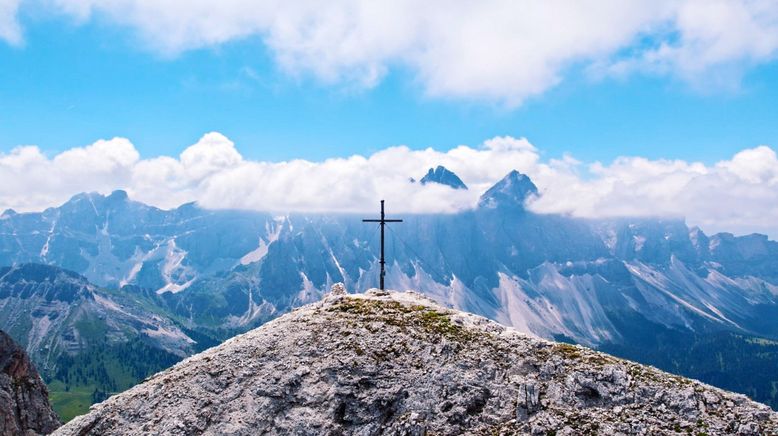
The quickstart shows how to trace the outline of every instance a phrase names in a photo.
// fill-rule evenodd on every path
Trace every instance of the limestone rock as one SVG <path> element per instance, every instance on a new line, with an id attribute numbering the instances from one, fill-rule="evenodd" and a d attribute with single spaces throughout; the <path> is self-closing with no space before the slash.
<path id="1" fill-rule="evenodd" d="M 336 296 L 339 295 L 347 295 L 348 293 L 345 286 L 343 282 L 339 282 L 332 285 L 330 291 L 330 295 Z"/>
<path id="2" fill-rule="evenodd" d="M 332 297 L 299 309 L 182 362 L 135 387 L 94 406 L 88 414 L 76 418 L 55 432 L 59 435 L 148 434 L 184 435 L 321 434 L 393 434 L 416 435 L 430 434 L 645 435 L 668 434 L 777 434 L 778 415 L 763 405 L 707 385 L 580 347 L 537 339 L 474 315 L 444 308 L 412 292 L 370 293 Z"/>

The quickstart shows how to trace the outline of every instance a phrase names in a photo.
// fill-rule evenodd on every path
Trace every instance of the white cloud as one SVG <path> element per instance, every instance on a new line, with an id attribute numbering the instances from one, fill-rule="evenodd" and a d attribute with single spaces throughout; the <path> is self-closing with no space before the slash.
<path id="1" fill-rule="evenodd" d="M 601 76 L 639 72 L 675 75 L 693 83 L 710 82 L 717 86 L 735 86 L 747 67 L 775 59 L 778 48 L 778 3 L 773 0 L 485 0 L 477 2 L 463 0 L 391 1 L 331 0 L 324 7 L 320 1 L 243 0 L 25 0 L 31 4 L 44 5 L 49 13 L 62 13 L 80 22 L 96 20 L 129 28 L 146 47 L 171 57 L 183 51 L 216 46 L 239 39 L 261 38 L 283 71 L 293 75 L 310 75 L 326 83 L 349 87 L 372 87 L 394 68 L 410 71 L 427 95 L 448 98 L 480 99 L 514 106 L 559 84 L 571 67 L 584 67 Z M 13 15 L 19 0 L 0 0 L 0 36 L 11 42 L 21 37 Z"/>
<path id="2" fill-rule="evenodd" d="M 529 168 L 537 163 L 538 155 L 528 141 L 496 137 L 480 150 L 461 145 L 445 153 L 431 149 L 414 151 L 402 146 L 387 148 L 367 157 L 358 155 L 315 162 L 300 160 L 281 162 L 250 161 L 243 158 L 230 140 L 218 133 L 208 133 L 195 144 L 185 149 L 178 158 L 165 156 L 141 160 L 137 151 L 127 139 L 100 140 L 91 145 L 70 149 L 49 159 L 35 146 L 18 147 L 0 157 L 0 207 L 10 207 L 20 211 L 37 210 L 60 203 L 76 193 L 86 191 L 108 192 L 117 188 L 127 189 L 135 199 L 163 207 L 174 207 L 189 201 L 199 201 L 204 207 L 297 211 L 349 211 L 372 210 L 376 200 L 382 197 L 393 203 L 397 211 L 454 211 L 473 205 L 479 192 L 489 186 L 497 176 L 515 168 Z M 408 181 L 409 177 L 421 177 L 428 168 L 441 163 L 467 178 L 477 190 L 468 192 L 452 191 L 445 187 L 413 184 Z"/>
<path id="3" fill-rule="evenodd" d="M 0 0 L 0 39 L 12 45 L 19 45 L 22 41 L 22 34 L 20 26 L 17 19 L 17 13 L 19 6 L 21 0 Z"/>
<path id="4" fill-rule="evenodd" d="M 182 165 L 186 170 L 188 177 L 195 179 L 202 179 L 214 173 L 234 167 L 241 163 L 242 157 L 235 148 L 233 143 L 228 139 L 219 133 L 212 132 L 203 136 L 199 142 L 186 149 L 180 156 L 180 160 Z"/>
<path id="5" fill-rule="evenodd" d="M 718 165 L 723 169 L 748 182 L 756 184 L 765 184 L 769 186 L 774 186 L 778 184 L 778 158 L 775 151 L 766 146 L 762 146 L 755 148 L 742 151 L 736 154 L 731 161 L 722 162 Z"/>
<path id="6" fill-rule="evenodd" d="M 278 211 L 341 212 L 373 212 L 378 199 L 387 199 L 393 213 L 426 212 L 452 212 L 474 207 L 480 194 L 514 168 L 533 178 L 543 195 L 529 206 L 538 213 L 563 213 L 581 217 L 656 216 L 686 217 L 688 222 L 709 232 L 722 231 L 745 233 L 757 231 L 778 237 L 778 157 L 771 147 L 761 146 L 739 152 L 730 159 L 710 165 L 679 160 L 651 160 L 640 157 L 621 157 L 608 164 L 584 164 L 567 155 L 561 159 L 541 160 L 539 150 L 524 138 L 495 137 L 476 147 L 461 145 L 446 151 L 430 149 L 412 150 L 404 146 L 391 147 L 367 156 L 356 155 L 317 162 L 302 160 L 276 162 L 245 160 L 229 139 L 218 133 L 210 133 L 175 157 L 142 158 L 128 139 L 116 138 L 68 150 L 49 159 L 35 146 L 24 146 L 0 155 L 0 206 L 23 211 L 39 210 L 62 203 L 76 193 L 87 191 L 109 192 L 118 188 L 127 189 L 133 199 L 169 209 L 193 200 L 208 208 L 236 208 Z M 408 177 L 418 178 L 435 165 L 444 165 L 459 175 L 471 190 L 454 190 L 444 186 L 410 183 Z"/>
<path id="7" fill-rule="evenodd" d="M 550 178 L 545 178 L 538 183 L 544 195 L 531 206 L 535 211 L 547 213 L 566 213 L 583 217 L 651 216 L 668 217 L 683 217 L 692 225 L 698 225 L 708 232 L 730 231 L 737 234 L 756 232 L 767 233 L 774 238 L 778 236 L 778 159 L 774 150 L 765 145 L 739 152 L 730 159 L 708 166 L 701 163 L 676 160 L 650 160 L 639 157 L 622 157 L 607 165 L 596 163 L 589 166 L 590 177 L 579 177 L 574 170 L 560 170 Z"/>
<path id="8" fill-rule="evenodd" d="M 672 28 L 667 29 L 668 38 L 661 39 L 652 48 L 638 52 L 635 56 L 613 62 L 607 66 L 611 73 L 622 74 L 637 70 L 646 70 L 661 73 L 674 73 L 687 80 L 727 86 L 736 83 L 743 71 L 756 64 L 775 59 L 778 48 L 778 3 L 771 0 L 711 0 L 701 1 L 692 0 L 679 3 L 671 13 Z"/>

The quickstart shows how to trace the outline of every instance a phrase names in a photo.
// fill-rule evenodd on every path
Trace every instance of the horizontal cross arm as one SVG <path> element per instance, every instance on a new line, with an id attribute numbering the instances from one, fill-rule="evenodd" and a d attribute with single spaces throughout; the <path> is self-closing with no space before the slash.
<path id="1" fill-rule="evenodd" d="M 363 219 L 362 222 L 381 222 L 381 220 L 379 219 Z"/>
<path id="2" fill-rule="evenodd" d="M 401 219 L 385 219 L 384 222 L 403 222 L 403 220 Z"/>

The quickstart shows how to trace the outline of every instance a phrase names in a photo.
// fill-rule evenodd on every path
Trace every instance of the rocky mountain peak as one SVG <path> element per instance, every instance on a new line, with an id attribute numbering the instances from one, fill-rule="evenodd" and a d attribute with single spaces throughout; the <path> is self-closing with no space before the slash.
<path id="1" fill-rule="evenodd" d="M 515 170 L 513 170 L 483 194 L 479 200 L 478 207 L 487 208 L 495 208 L 501 206 L 516 206 L 523 207 L 525 201 L 532 196 L 538 196 L 538 190 L 536 186 L 529 177 Z"/>
<path id="2" fill-rule="evenodd" d="M 321 301 L 299 309 L 186 360 L 123 393 L 111 397 L 56 431 L 58 435 L 137 434 L 419 434 L 507 433 L 538 434 L 647 434 L 706 433 L 770 434 L 778 430 L 778 413 L 745 397 L 581 347 L 538 339 L 472 314 L 445 308 L 415 292 L 380 292 L 374 289 L 362 294 L 347 294 L 340 286 Z"/>
<path id="3" fill-rule="evenodd" d="M 423 185 L 430 183 L 435 183 L 449 186 L 455 189 L 468 189 L 462 180 L 454 173 L 443 166 L 439 165 L 434 169 L 430 168 L 425 176 L 419 181 Z"/>
<path id="4" fill-rule="evenodd" d="M 94 192 L 81 192 L 74 195 L 69 198 L 63 205 L 63 207 L 69 205 L 79 205 L 85 202 L 95 202 L 93 200 L 105 198 L 100 193 L 92 191 Z"/>
<path id="5" fill-rule="evenodd" d="M 0 435 L 24 435 L 46 434 L 50 433 L 60 425 L 59 420 L 49 404 L 47 389 L 24 350 L 9 336 L 4 332 L 0 330 Z"/>
<path id="6" fill-rule="evenodd" d="M 67 215 L 75 215 L 87 226 L 99 225 L 104 224 L 108 217 L 119 214 L 135 213 L 143 216 L 157 212 L 159 209 L 131 199 L 126 191 L 121 189 L 117 189 L 106 195 L 96 192 L 86 192 L 77 194 L 72 197 L 60 207 L 56 209 L 49 209 L 50 212 L 57 212 Z"/>
<path id="7" fill-rule="evenodd" d="M 122 202 L 127 201 L 129 197 L 127 192 L 119 189 L 120 190 L 114 190 L 111 194 L 106 197 L 106 199 L 112 202 Z"/>

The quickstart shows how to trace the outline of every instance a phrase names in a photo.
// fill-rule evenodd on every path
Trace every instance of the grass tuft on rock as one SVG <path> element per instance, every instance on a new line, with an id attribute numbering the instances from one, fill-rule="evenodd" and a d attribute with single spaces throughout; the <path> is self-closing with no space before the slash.
<path id="1" fill-rule="evenodd" d="M 449 340 L 460 342 L 470 342 L 476 338 L 475 334 L 463 326 L 454 323 L 448 313 L 421 305 L 406 305 L 396 301 L 385 301 L 354 298 L 346 298 L 331 307 L 329 311 L 352 314 L 363 317 L 365 321 L 376 321 L 404 328 L 419 328 L 427 334 L 444 337 Z"/>

